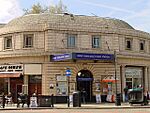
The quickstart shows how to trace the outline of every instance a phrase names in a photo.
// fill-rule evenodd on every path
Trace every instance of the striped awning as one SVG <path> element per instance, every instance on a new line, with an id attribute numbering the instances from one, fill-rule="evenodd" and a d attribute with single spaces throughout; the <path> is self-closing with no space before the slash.
<path id="1" fill-rule="evenodd" d="M 20 73 L 12 72 L 0 72 L 0 78 L 9 78 L 16 77 L 20 77 Z"/>

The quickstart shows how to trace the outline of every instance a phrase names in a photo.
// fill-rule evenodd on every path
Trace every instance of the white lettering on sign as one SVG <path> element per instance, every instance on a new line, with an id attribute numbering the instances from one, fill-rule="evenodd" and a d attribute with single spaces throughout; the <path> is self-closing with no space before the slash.
<path id="1" fill-rule="evenodd" d="M 0 72 L 18 72 L 23 73 L 23 64 L 16 64 L 12 65 L 0 65 Z"/>
<path id="2" fill-rule="evenodd" d="M 130 77 L 141 78 L 143 74 L 141 73 L 143 73 L 142 69 L 134 68 L 127 68 L 125 72 L 126 77 Z"/>

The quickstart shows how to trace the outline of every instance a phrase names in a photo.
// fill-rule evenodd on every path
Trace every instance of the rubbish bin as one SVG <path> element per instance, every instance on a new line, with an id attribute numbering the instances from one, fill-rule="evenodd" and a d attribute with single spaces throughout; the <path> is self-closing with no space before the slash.
<path id="1" fill-rule="evenodd" d="M 116 106 L 120 106 L 121 104 L 121 94 L 117 94 L 116 97 L 116 101 L 115 102 Z"/>
<path id="2" fill-rule="evenodd" d="M 78 91 L 74 92 L 73 93 L 73 107 L 81 107 L 81 101 L 80 92 Z"/>

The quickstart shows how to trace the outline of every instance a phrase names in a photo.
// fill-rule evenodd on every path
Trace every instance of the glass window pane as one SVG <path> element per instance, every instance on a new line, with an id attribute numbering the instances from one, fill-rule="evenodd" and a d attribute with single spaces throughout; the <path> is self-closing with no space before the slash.
<path id="1" fill-rule="evenodd" d="M 126 41 L 126 47 L 124 47 L 128 50 L 131 50 L 132 48 L 132 39 L 127 38 L 125 39 Z"/>
<path id="2" fill-rule="evenodd" d="M 100 46 L 100 36 L 92 36 L 92 48 L 99 48 Z"/>
<path id="3" fill-rule="evenodd" d="M 75 41 L 76 35 L 68 35 L 67 40 L 67 47 L 75 47 Z"/>
<path id="4" fill-rule="evenodd" d="M 26 48 L 33 47 L 33 34 L 28 34 L 24 35 L 24 47 Z"/>
<path id="5" fill-rule="evenodd" d="M 140 50 L 144 50 L 145 41 L 144 40 L 140 40 Z"/>
<path id="6" fill-rule="evenodd" d="M 4 40 L 4 49 L 11 49 L 12 47 L 12 37 L 10 35 L 9 37 L 5 37 Z"/>

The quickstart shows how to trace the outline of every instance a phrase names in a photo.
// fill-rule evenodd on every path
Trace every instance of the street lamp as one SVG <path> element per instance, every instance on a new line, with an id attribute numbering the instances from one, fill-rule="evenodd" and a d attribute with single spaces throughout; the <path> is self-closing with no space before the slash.
<path id="1" fill-rule="evenodd" d="M 115 49 L 114 51 L 114 61 L 115 75 L 115 97 L 116 95 L 115 104 L 116 106 L 121 105 L 120 95 L 116 94 L 118 93 L 117 90 L 117 54 Z M 110 49 L 107 41 L 106 40 L 106 45 L 107 45 L 109 52 L 110 50 Z"/>
<path id="2" fill-rule="evenodd" d="M 67 78 L 68 84 L 68 95 L 67 102 L 69 108 L 70 106 L 70 97 L 69 99 L 70 91 L 70 83 L 69 85 L 70 81 L 71 72 L 70 68 L 67 67 L 66 71 L 66 75 L 68 79 Z"/>
<path id="3" fill-rule="evenodd" d="M 115 97 L 116 95 L 115 103 L 116 107 L 117 106 L 121 105 L 120 95 L 118 94 L 117 89 L 117 54 L 115 49 L 114 51 L 114 59 L 115 73 Z"/>

